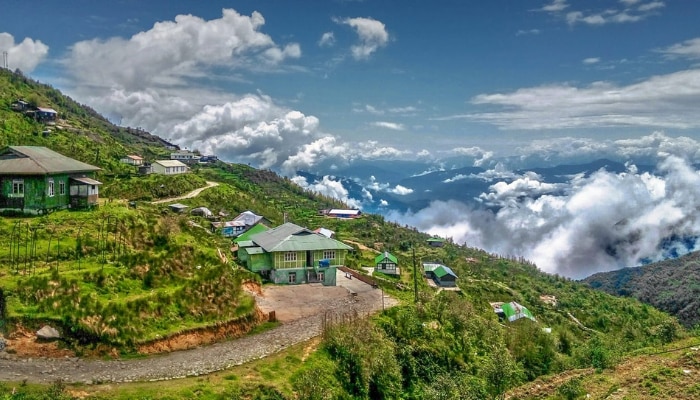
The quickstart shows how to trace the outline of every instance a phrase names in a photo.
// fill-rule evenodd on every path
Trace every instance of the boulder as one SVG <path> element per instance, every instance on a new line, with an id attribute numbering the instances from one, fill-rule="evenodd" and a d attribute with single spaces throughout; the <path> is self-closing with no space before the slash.
<path id="1" fill-rule="evenodd" d="M 50 341 L 51 340 L 60 339 L 61 337 L 59 331 L 52 327 L 48 325 L 46 325 L 36 332 L 37 339 Z"/>
<path id="2" fill-rule="evenodd" d="M 3 337 L 0 336 L 0 352 L 4 351 L 6 347 L 6 343 Z"/>

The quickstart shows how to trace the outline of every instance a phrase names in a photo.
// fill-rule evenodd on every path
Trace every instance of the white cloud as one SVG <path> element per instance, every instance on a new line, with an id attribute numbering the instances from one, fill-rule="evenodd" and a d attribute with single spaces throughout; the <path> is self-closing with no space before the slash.
<path id="1" fill-rule="evenodd" d="M 494 212 L 471 208 L 459 202 L 434 202 L 427 208 L 415 213 L 389 213 L 388 218 L 443 237 L 451 237 L 457 242 L 503 255 L 522 256 L 535 262 L 542 270 L 575 278 L 581 278 L 596 272 L 637 265 L 644 260 L 656 260 L 698 249 L 700 232 L 700 174 L 679 157 L 667 156 L 656 166 L 660 174 L 636 173 L 633 168 L 624 173 L 612 173 L 601 170 L 586 178 L 581 176 L 573 177 L 564 188 L 555 191 L 535 179 L 520 179 L 510 184 L 495 184 L 482 196 L 500 198 L 504 206 Z"/>
<path id="2" fill-rule="evenodd" d="M 359 18 L 348 18 L 335 21 L 341 24 L 345 24 L 355 29 L 361 43 L 351 46 L 352 57 L 358 60 L 367 59 L 380 48 L 386 46 L 389 40 L 389 35 L 386 29 L 385 24 L 375 19 L 358 17 Z"/>
<path id="3" fill-rule="evenodd" d="M 641 21 L 653 15 L 661 8 L 665 7 L 665 3 L 661 1 L 651 1 L 644 3 L 637 0 L 621 0 L 622 8 L 618 8 L 608 7 L 594 11 L 589 9 L 584 11 L 578 10 L 572 10 L 565 13 L 562 11 L 569 9 L 570 5 L 564 0 L 555 0 L 539 9 L 539 11 L 547 12 L 556 16 L 561 17 L 570 25 L 582 24 L 593 25 L 604 25 L 614 23 L 631 23 Z"/>
<path id="4" fill-rule="evenodd" d="M 559 12 L 569 7 L 569 4 L 567 4 L 566 0 L 551 0 L 553 1 L 549 4 L 544 6 L 540 9 L 541 11 L 550 12 Z"/>
<path id="5" fill-rule="evenodd" d="M 541 33 L 542 32 L 538 29 L 530 29 L 528 30 L 519 30 L 516 32 L 516 36 L 533 35 L 537 35 Z"/>
<path id="6" fill-rule="evenodd" d="M 591 58 L 587 58 L 582 61 L 585 64 L 595 64 L 600 62 L 601 60 L 600 58 L 596 57 L 589 57 Z"/>
<path id="7" fill-rule="evenodd" d="M 335 45 L 335 36 L 333 32 L 324 32 L 318 42 L 319 47 L 331 47 Z"/>
<path id="8" fill-rule="evenodd" d="M 351 207 L 361 209 L 361 201 L 350 197 L 347 190 L 340 181 L 335 180 L 329 176 L 324 176 L 321 181 L 316 181 L 312 183 L 307 182 L 306 177 L 296 176 L 290 179 L 301 187 L 323 195 L 331 197 L 342 201 Z"/>
<path id="9" fill-rule="evenodd" d="M 261 68 L 265 66 L 273 66 L 288 58 L 298 58 L 301 54 L 300 45 L 293 43 L 281 47 L 275 44 L 271 37 L 259 31 L 265 23 L 263 16 L 257 11 L 246 17 L 231 9 L 224 9 L 222 17 L 208 21 L 193 15 L 177 15 L 174 21 L 158 22 L 149 30 L 138 33 L 129 38 L 113 37 L 105 40 L 97 39 L 78 42 L 73 45 L 65 62 L 66 67 L 71 71 L 78 84 L 109 88 L 118 87 L 133 91 L 154 85 L 167 86 L 180 85 L 188 78 L 206 75 L 208 68 L 225 67 L 232 69 Z"/>
<path id="10" fill-rule="evenodd" d="M 383 121 L 379 121 L 371 123 L 372 126 L 389 129 L 392 130 L 401 131 L 405 130 L 405 128 L 403 124 L 391 122 Z"/>
<path id="11" fill-rule="evenodd" d="M 413 189 L 405 187 L 401 185 L 396 185 L 394 188 L 389 190 L 389 192 L 399 195 L 407 195 L 413 193 L 414 191 Z"/>
<path id="12" fill-rule="evenodd" d="M 665 49 L 660 50 L 658 51 L 664 54 L 670 58 L 682 57 L 690 59 L 696 59 L 700 58 L 700 38 L 693 38 L 685 41 L 681 43 L 675 44 Z"/>
<path id="13" fill-rule="evenodd" d="M 521 89 L 511 93 L 481 94 L 471 99 L 471 104 L 499 106 L 503 107 L 503 111 L 497 111 L 449 117 L 445 119 L 466 118 L 495 125 L 503 129 L 553 129 L 643 126 L 664 128 L 687 129 L 700 127 L 700 122 L 697 118 L 697 105 L 700 101 L 700 69 L 692 69 L 664 75 L 654 76 L 644 81 L 626 86 L 620 86 L 607 82 L 596 82 L 586 87 L 576 87 L 569 84 L 553 84 Z"/>
<path id="14" fill-rule="evenodd" d="M 8 67 L 12 70 L 19 69 L 24 73 L 31 73 L 46 57 L 50 48 L 40 41 L 26 38 L 20 43 L 15 43 L 14 36 L 8 33 L 0 32 L 0 54 L 7 51 L 7 61 Z"/>

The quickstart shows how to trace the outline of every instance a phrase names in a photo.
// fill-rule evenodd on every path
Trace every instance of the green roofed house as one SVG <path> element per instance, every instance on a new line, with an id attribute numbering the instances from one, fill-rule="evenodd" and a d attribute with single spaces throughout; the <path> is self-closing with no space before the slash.
<path id="1" fill-rule="evenodd" d="M 500 315 L 502 315 L 507 318 L 509 322 L 512 322 L 522 318 L 527 318 L 533 321 L 536 321 L 534 317 L 530 311 L 525 307 L 516 302 L 513 302 L 501 304 L 500 308 L 494 307 L 495 312 Z"/>
<path id="2" fill-rule="evenodd" d="M 438 237 L 432 237 L 428 239 L 427 238 L 427 243 L 432 247 L 443 247 L 444 243 L 444 240 Z"/>
<path id="3" fill-rule="evenodd" d="M 237 241 L 238 247 L 238 259 L 251 271 L 260 273 L 264 277 L 275 283 L 291 284 L 320 282 L 324 285 L 334 286 L 336 282 L 336 267 L 343 266 L 348 252 L 352 247 L 336 240 L 291 223 L 286 223 L 277 227 L 250 236 L 248 240 Z"/>
<path id="4" fill-rule="evenodd" d="M 30 214 L 43 214 L 53 210 L 68 208 L 78 209 L 96 206 L 98 199 L 98 187 L 102 183 L 93 179 L 94 174 L 99 168 L 65 156 L 45 147 L 33 146 L 10 146 L 0 150 L 0 212 L 12 212 Z"/>
<path id="5" fill-rule="evenodd" d="M 375 271 L 380 272 L 391 275 L 400 275 L 400 271 L 398 265 L 398 261 L 395 256 L 388 252 L 384 252 L 375 257 L 374 261 L 375 265 Z"/>
<path id="6" fill-rule="evenodd" d="M 432 278 L 438 286 L 445 287 L 455 287 L 456 283 L 457 275 L 448 267 L 442 264 L 436 263 L 423 263 L 424 271 L 427 277 Z"/>

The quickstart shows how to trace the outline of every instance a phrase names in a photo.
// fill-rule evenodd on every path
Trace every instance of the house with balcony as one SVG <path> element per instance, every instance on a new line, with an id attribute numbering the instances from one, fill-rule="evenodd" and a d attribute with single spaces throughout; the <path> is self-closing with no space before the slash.
<path id="1" fill-rule="evenodd" d="M 336 282 L 336 268 L 344 265 L 348 253 L 353 247 L 292 223 L 286 223 L 269 230 L 252 235 L 249 240 L 238 242 L 238 260 L 250 270 L 259 273 L 265 278 L 275 283 L 282 284 L 294 284 L 319 282 L 328 286 L 334 286 Z"/>
<path id="2" fill-rule="evenodd" d="M 36 146 L 8 146 L 0 151 L 0 212 L 9 213 L 32 214 L 44 214 L 54 210 L 69 208 L 76 209 L 96 207 L 98 200 L 100 182 L 94 179 L 94 175 L 100 168 L 68 157 L 44 147 Z"/>

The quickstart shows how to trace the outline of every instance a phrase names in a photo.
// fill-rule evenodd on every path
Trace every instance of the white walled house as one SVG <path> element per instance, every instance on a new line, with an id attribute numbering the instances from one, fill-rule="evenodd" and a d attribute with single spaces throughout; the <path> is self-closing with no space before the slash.
<path id="1" fill-rule="evenodd" d="M 188 167 L 183 163 L 177 160 L 158 160 L 153 163 L 151 167 L 152 173 L 168 175 L 182 174 L 188 172 Z"/>
<path id="2" fill-rule="evenodd" d="M 144 159 L 141 157 L 137 155 L 127 155 L 120 160 L 120 162 L 131 165 L 136 166 L 140 166 L 144 164 Z"/>

